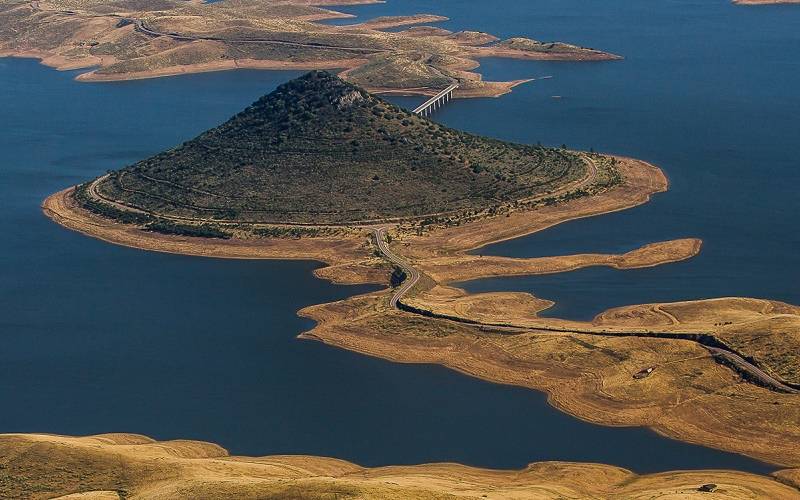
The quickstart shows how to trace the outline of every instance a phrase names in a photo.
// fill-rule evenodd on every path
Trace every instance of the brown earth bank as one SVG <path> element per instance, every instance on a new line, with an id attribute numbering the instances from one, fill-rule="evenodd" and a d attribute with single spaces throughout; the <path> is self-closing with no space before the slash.
<path id="1" fill-rule="evenodd" d="M 370 240 L 371 226 L 325 228 L 333 234 L 329 237 L 295 238 L 221 239 L 177 236 L 146 231 L 134 225 L 118 223 L 82 208 L 73 197 L 74 187 L 52 194 L 43 202 L 42 209 L 46 215 L 63 226 L 111 243 L 147 250 L 209 257 L 257 259 L 314 259 L 340 269 L 374 268 L 380 262 L 389 270 L 388 264 L 379 256 Z M 469 280 L 469 271 L 456 271 L 460 259 L 471 259 L 459 254 L 478 246 L 535 232 L 567 220 L 624 209 L 646 202 L 652 194 L 667 190 L 667 181 L 660 169 L 645 162 L 617 156 L 616 168 L 624 180 L 606 191 L 549 205 L 537 206 L 533 209 L 515 210 L 508 206 L 503 215 L 490 216 L 454 227 L 431 225 L 421 232 L 418 224 L 400 225 L 395 232 L 393 245 L 403 255 L 424 265 L 429 261 L 440 269 L 445 269 L 443 258 L 453 258 L 454 266 L 446 273 Z M 650 252 L 661 260 L 668 248 L 683 254 L 679 258 L 689 257 L 700 243 L 696 239 L 650 246 L 663 252 Z M 525 274 L 514 266 L 530 265 L 530 259 L 509 259 L 506 271 L 497 270 L 496 275 Z M 570 188 L 585 188 L 592 176 L 545 195 L 550 197 L 569 193 Z M 337 270 L 325 268 L 318 273 L 335 281 Z M 636 255 L 647 251 L 641 250 L 628 256 L 628 263 Z"/>
<path id="2" fill-rule="evenodd" d="M 617 335 L 612 330 L 626 328 L 625 322 L 595 325 L 536 318 L 536 313 L 551 303 L 522 294 L 490 294 L 483 296 L 464 296 L 452 290 L 435 292 L 440 304 L 424 296 L 412 298 L 431 309 L 489 323 L 518 321 L 519 327 L 491 327 L 398 311 L 388 307 L 388 292 L 376 293 L 304 309 L 301 314 L 318 322 L 318 326 L 300 337 L 401 363 L 435 363 L 491 382 L 515 385 L 546 392 L 551 405 L 584 420 L 608 426 L 647 426 L 671 438 L 746 455 L 775 464 L 800 467 L 800 394 L 775 391 L 749 382 L 727 366 L 718 363 L 709 351 L 699 343 L 679 338 Z M 796 349 L 796 340 L 788 339 L 775 350 Z M 710 305 L 694 302 L 697 311 Z"/>
<path id="3" fill-rule="evenodd" d="M 470 222 L 421 228 L 413 224 L 394 225 L 389 245 L 423 276 L 402 302 L 428 315 L 403 312 L 389 306 L 390 290 L 308 308 L 300 313 L 317 321 L 317 326 L 300 337 L 399 362 L 440 364 L 485 380 L 545 391 L 554 406 L 582 419 L 605 425 L 646 426 L 673 438 L 748 455 L 775 464 L 800 467 L 800 395 L 764 387 L 723 363 L 695 339 L 680 335 L 695 331 L 730 347 L 780 382 L 797 382 L 797 351 L 800 314 L 795 306 L 765 300 L 732 298 L 680 303 L 633 306 L 607 311 L 588 323 L 540 317 L 538 313 L 553 304 L 546 299 L 518 293 L 468 295 L 446 283 L 488 276 L 552 273 L 596 264 L 625 268 L 652 266 L 689 258 L 700 250 L 700 240 L 686 239 L 651 244 L 621 255 L 592 254 L 528 259 L 484 257 L 464 253 L 489 243 L 533 233 L 564 221 L 628 208 L 646 202 L 653 194 L 667 190 L 668 181 L 659 168 L 638 160 L 618 157 L 617 168 L 623 181 L 604 191 L 523 210 L 509 209 L 503 213 Z M 42 206 L 46 214 L 60 224 L 106 241 L 142 249 L 216 257 L 245 258 L 298 258 L 319 260 L 330 265 L 315 272 L 319 277 L 345 283 L 388 283 L 392 266 L 375 246 L 372 227 L 339 228 L 333 236 L 315 238 L 223 240 L 172 236 L 147 232 L 130 225 L 115 223 L 79 208 L 67 190 L 49 197 Z M 553 194 L 559 196 L 586 185 L 583 178 Z"/>
<path id="4" fill-rule="evenodd" d="M 315 499 L 352 498 L 409 499 L 482 498 L 501 499 L 595 498 L 706 498 L 713 489 L 713 498 L 798 498 L 800 494 L 790 485 L 797 472 L 791 469 L 768 476 L 721 470 L 681 471 L 642 475 L 617 467 L 595 464 L 560 462 L 535 463 L 521 470 L 507 471 L 480 469 L 450 463 L 369 468 L 330 458 L 305 456 L 235 457 L 215 444 L 192 441 L 156 441 L 141 435 L 115 434 L 81 437 L 29 434 L 5 434 L 0 437 L 0 495 L 5 498 L 108 500 L 113 499 L 219 498 L 264 499 L 293 498 Z"/>
<path id="5" fill-rule="evenodd" d="M 476 59 L 487 56 L 570 61 L 616 60 L 618 56 L 601 51 L 559 42 L 543 42 L 522 38 L 500 41 L 490 34 L 471 31 L 457 32 L 415 25 L 440 22 L 448 18 L 432 14 L 382 17 L 347 26 L 327 25 L 317 21 L 351 16 L 327 8 L 338 5 L 376 3 L 372 1 L 336 0 L 226 0 L 210 4 L 198 1 L 164 0 L 145 2 L 134 0 L 0 0 L 0 56 L 34 57 L 57 69 L 88 69 L 77 79 L 85 81 L 116 81 L 241 68 L 262 69 L 343 69 L 342 75 L 365 88 L 383 91 L 400 91 L 407 94 L 429 94 L 456 82 L 460 87 L 456 97 L 477 97 L 502 95 L 521 82 L 484 82 L 479 73 L 463 70 L 478 67 Z M 412 27 L 398 33 L 384 30 L 403 26 Z"/>
<path id="6" fill-rule="evenodd" d="M 523 49 L 508 48 L 501 46 L 491 46 L 489 47 L 476 47 L 472 52 L 473 57 L 478 58 L 492 57 L 516 59 L 556 61 L 563 60 L 566 58 L 576 61 L 610 61 L 623 59 L 621 56 L 612 55 L 599 51 L 581 49 L 573 52 L 569 51 L 559 52 L 561 51 L 527 51 Z"/>
<path id="7" fill-rule="evenodd" d="M 456 226 L 440 227 L 419 234 L 402 227 L 392 242 L 393 249 L 414 263 L 422 262 L 431 259 L 456 255 L 494 243 L 516 238 L 537 232 L 567 221 L 619 211 L 646 203 L 655 194 L 667 191 L 670 182 L 658 167 L 643 161 L 614 155 L 616 170 L 624 181 L 609 189 L 596 192 L 591 195 L 568 199 L 562 199 L 555 203 L 537 206 L 534 210 L 509 210 L 498 216 Z M 571 190 L 586 187 L 586 179 L 581 179 L 574 184 L 561 187 L 557 192 L 549 193 L 551 197 L 568 197 Z"/>
<path id="8" fill-rule="evenodd" d="M 505 82 L 482 82 L 481 86 L 476 88 L 468 88 L 459 90 L 456 97 L 461 98 L 498 97 L 509 93 L 518 86 L 535 80 L 533 79 L 524 79 Z M 372 93 L 381 94 L 407 96 L 419 95 L 422 96 L 433 96 L 437 94 L 440 89 L 424 87 L 395 89 L 391 87 L 368 86 L 364 88 Z M 349 69 L 338 75 L 346 79 Z"/>
<path id="9" fill-rule="evenodd" d="M 438 257 L 427 260 L 418 267 L 437 282 L 465 281 L 488 277 L 541 274 L 550 274 L 571 271 L 586 267 L 603 265 L 621 269 L 630 269 L 651 267 L 687 259 L 700 253 L 702 243 L 700 239 L 689 238 L 649 244 L 624 254 L 586 254 L 532 258 L 516 258 L 475 255 L 465 255 Z"/>
<path id="10" fill-rule="evenodd" d="M 217 258 L 249 259 L 316 260 L 331 266 L 323 269 L 326 278 L 338 283 L 386 282 L 385 262 L 372 255 L 367 231 L 359 229 L 345 230 L 333 237 L 302 238 L 298 239 L 279 238 L 251 240 L 184 237 L 144 231 L 134 226 L 118 223 L 85 210 L 79 206 L 71 195 L 73 187 L 49 196 L 42 204 L 43 212 L 54 221 L 68 228 L 107 242 L 129 247 L 158 252 Z"/>
<path id="11" fill-rule="evenodd" d="M 239 59 L 197 64 L 191 66 L 179 65 L 169 66 L 153 70 L 138 72 L 130 72 L 123 75 L 119 74 L 105 74 L 92 71 L 78 75 L 75 80 L 90 82 L 108 82 L 146 79 L 207 72 L 225 71 L 235 69 L 288 70 L 339 70 L 343 68 L 352 68 L 357 67 L 365 63 L 366 59 L 345 59 L 326 61 L 300 62 L 260 59 Z M 58 68 L 62 69 L 78 69 L 76 68 Z"/>

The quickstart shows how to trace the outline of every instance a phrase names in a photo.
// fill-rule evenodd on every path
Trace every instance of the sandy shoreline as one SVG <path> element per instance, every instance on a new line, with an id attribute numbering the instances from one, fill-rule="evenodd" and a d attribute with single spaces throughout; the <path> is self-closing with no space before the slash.
<path id="1" fill-rule="evenodd" d="M 757 345 L 751 356 L 776 378 L 787 374 L 766 357 L 797 352 L 800 308 L 771 300 L 731 297 L 666 304 L 637 304 L 610 309 L 585 323 L 541 316 L 554 303 L 547 298 L 512 292 L 469 294 L 449 284 L 474 279 L 559 273 L 592 266 L 626 269 L 653 267 L 694 258 L 704 243 L 695 238 L 651 243 L 623 254 L 588 254 L 527 258 L 484 257 L 468 253 L 490 244 L 521 237 L 572 220 L 615 212 L 641 205 L 668 189 L 669 181 L 661 169 L 642 160 L 618 157 L 625 183 L 592 196 L 417 234 L 397 229 L 391 245 L 425 274 L 423 283 L 408 303 L 431 314 L 482 322 L 482 327 L 387 308 L 389 289 L 305 308 L 298 313 L 317 324 L 298 337 L 394 362 L 436 364 L 480 380 L 544 392 L 550 405 L 580 420 L 606 426 L 643 426 L 672 439 L 744 455 L 784 467 L 800 467 L 800 396 L 776 393 L 746 380 L 711 356 L 701 345 L 681 339 L 601 336 L 585 332 L 622 333 L 632 331 L 711 332 L 730 345 Z M 562 497 L 638 498 L 708 496 L 697 489 L 711 482 L 719 489 L 717 496 L 735 498 L 800 498 L 800 469 L 787 469 L 768 476 L 731 471 L 676 471 L 643 475 L 609 465 L 541 461 L 520 471 L 500 471 L 445 464 L 367 468 L 341 460 L 308 456 L 232 457 L 219 445 L 190 441 L 159 442 L 132 434 L 74 437 L 33 434 L 0 434 L 0 466 L 14 481 L 0 481 L 0 497 L 50 497 L 84 492 L 81 500 L 118 500 L 122 494 L 155 499 L 184 495 L 247 498 L 309 494 L 391 498 L 436 498 L 446 495 L 495 498 Z M 50 196 L 41 203 L 44 214 L 59 225 L 105 242 L 142 250 L 210 258 L 241 259 L 312 260 L 326 265 L 314 272 L 318 278 L 341 284 L 387 284 L 391 266 L 373 253 L 370 227 L 354 228 L 342 236 L 291 239 L 227 240 L 164 235 L 113 222 L 78 207 L 68 188 Z M 115 74 L 98 72 L 115 60 L 97 56 L 69 59 L 57 50 L 0 50 L 0 57 L 34 58 L 58 71 L 95 69 L 76 76 L 82 82 L 112 82 L 241 69 L 276 70 L 340 70 L 343 77 L 369 63 L 365 57 L 300 62 L 264 59 L 231 59 Z M 482 86 L 460 89 L 457 97 L 499 97 L 531 79 L 485 83 L 474 70 L 481 57 L 496 57 L 539 60 L 564 60 L 561 54 L 465 45 L 461 59 L 444 68 Z M 370 21 L 342 29 L 378 29 L 417 24 L 420 18 Z M 436 92 L 427 87 L 394 88 L 366 86 L 371 92 L 429 96 Z M 572 61 L 613 61 L 622 57 L 600 51 L 576 55 Z M 380 3 L 376 0 L 308 0 L 313 6 Z M 732 0 L 739 5 L 797 4 L 800 0 Z M 312 21 L 352 16 L 332 12 L 297 20 Z M 494 323 L 511 324 L 518 332 L 490 328 Z M 648 367 L 656 370 L 644 379 L 634 378 Z M 424 22 L 438 22 L 438 16 L 428 16 Z"/>
<path id="2" fill-rule="evenodd" d="M 528 258 L 519 258 L 488 256 L 464 255 L 456 257 L 443 257 L 431 259 L 421 266 L 427 274 L 440 283 L 460 282 L 486 278 L 564 273 L 588 267 L 606 266 L 618 269 L 638 269 L 658 266 L 689 259 L 699 254 L 702 246 L 702 240 L 695 238 L 689 238 L 648 244 L 623 254 L 584 254 Z"/>
<path id="3" fill-rule="evenodd" d="M 715 362 L 702 347 L 688 341 L 653 338 L 605 338 L 600 345 L 592 335 L 532 331 L 515 335 L 501 335 L 444 320 L 429 319 L 387 308 L 389 290 L 306 308 L 299 313 L 317 322 L 316 328 L 300 336 L 341 348 L 401 363 L 435 363 L 490 382 L 515 385 L 545 392 L 551 405 L 576 417 L 601 425 L 647 426 L 670 438 L 739 453 L 786 466 L 800 466 L 800 453 L 792 445 L 800 434 L 800 422 L 791 419 L 793 408 L 800 410 L 800 397 L 772 392 L 741 380 L 730 369 Z M 684 312 L 663 313 L 668 306 L 629 306 L 628 312 L 606 311 L 592 325 L 536 316 L 549 302 L 524 294 L 502 293 L 465 296 L 444 286 L 448 282 L 486 277 L 557 272 L 592 265 L 608 265 L 623 268 L 653 266 L 690 258 L 700 251 L 702 241 L 694 239 L 655 243 L 622 255 L 593 254 L 530 259 L 482 257 L 465 253 L 490 243 L 518 237 L 570 220 L 613 212 L 646 203 L 652 195 L 668 189 L 668 180 L 659 168 L 638 160 L 619 157 L 617 166 L 625 182 L 603 192 L 558 204 L 438 229 L 426 235 L 398 232 L 391 246 L 426 274 L 426 287 L 410 300 L 421 306 L 490 322 L 511 321 L 532 328 L 587 328 L 612 332 L 654 327 L 683 331 L 711 326 L 695 322 Z M 107 221 L 76 206 L 66 190 L 48 197 L 43 204 L 44 213 L 59 224 L 107 242 L 148 250 L 221 258 L 284 259 L 314 259 L 329 265 L 316 271 L 318 277 L 341 283 L 387 283 L 390 268 L 372 253 L 368 228 L 354 231 L 351 237 L 290 240 L 232 241 L 166 236 Z M 716 318 L 744 318 L 758 329 L 761 322 L 785 316 L 782 310 L 764 315 L 747 303 L 697 303 L 691 306 Z M 646 366 L 661 367 L 643 383 L 631 384 L 631 375 Z M 721 425 L 711 427 L 695 424 L 710 416 Z M 756 411 L 761 415 L 756 425 L 748 416 Z M 676 324 L 661 325 L 663 318 L 675 318 Z"/>
<path id="4" fill-rule="evenodd" d="M 506 93 L 524 81 L 484 82 L 479 74 L 466 71 L 465 66 L 476 67 L 478 58 L 491 57 L 544 60 L 581 61 L 616 60 L 620 57 L 603 51 L 570 46 L 571 50 L 519 49 L 494 45 L 499 39 L 490 34 L 471 31 L 455 32 L 429 26 L 448 19 L 435 14 L 384 16 L 342 26 L 316 22 L 353 16 L 325 8 L 340 5 L 377 3 L 372 1 L 309 2 L 304 0 L 288 0 L 275 6 L 275 16 L 258 8 L 254 0 L 233 4 L 211 4 L 195 1 L 192 8 L 121 10 L 103 10 L 90 3 L 75 10 L 63 10 L 46 2 L 6 5 L 0 13 L 10 15 L 16 25 L 0 46 L 0 56 L 36 58 L 46 65 L 61 70 L 88 70 L 75 79 L 87 82 L 106 82 L 134 80 L 237 69 L 282 70 L 305 70 L 338 69 L 354 83 L 377 91 L 427 95 L 456 81 L 460 83 L 459 97 L 495 97 Z M 409 26 L 400 32 L 386 30 Z"/>
<path id="5" fill-rule="evenodd" d="M 457 314 L 479 320 L 506 321 L 510 309 L 532 323 L 531 330 L 520 329 L 518 333 L 498 332 L 443 320 L 423 319 L 385 309 L 386 293 L 378 293 L 303 309 L 300 314 L 317 322 L 318 326 L 300 337 L 399 363 L 442 365 L 460 373 L 494 383 L 524 387 L 546 393 L 550 405 L 575 417 L 597 425 L 648 427 L 666 437 L 698 445 L 746 455 L 768 463 L 790 467 L 800 467 L 800 452 L 795 445 L 800 439 L 800 396 L 780 394 L 743 381 L 727 367 L 719 364 L 699 344 L 681 340 L 567 333 L 583 326 L 551 318 L 537 322 L 535 312 L 550 305 L 527 294 L 494 293 L 478 296 L 446 297 L 445 306 L 459 308 Z M 618 322 L 588 325 L 595 330 L 623 329 Z M 657 367 L 653 374 L 638 382 L 633 375 L 648 367 Z M 536 329 L 550 325 L 563 328 L 563 333 Z M 419 298 L 428 309 L 432 306 L 429 296 Z M 709 305 L 701 302 L 690 304 L 702 310 Z M 635 312 L 653 306 L 633 307 Z M 676 325 L 675 330 L 695 327 Z"/>
<path id="6" fill-rule="evenodd" d="M 601 51 L 581 53 L 577 53 L 567 59 L 566 53 L 527 51 L 491 46 L 485 47 L 474 47 L 472 56 L 478 59 L 483 58 L 496 57 L 514 59 L 544 61 L 563 61 L 567 60 L 577 62 L 587 62 L 616 61 L 624 59 L 622 56 Z"/>
<path id="7" fill-rule="evenodd" d="M 107 242 L 145 250 L 222 258 L 263 259 L 316 259 L 328 264 L 345 262 L 368 255 L 369 251 L 363 244 L 368 235 L 368 229 L 354 229 L 354 238 L 303 238 L 298 240 L 286 239 L 228 240 L 172 236 L 140 230 L 133 226 L 116 223 L 80 208 L 70 196 L 74 188 L 68 188 L 46 198 L 42 204 L 42 210 L 49 218 L 66 227 Z M 496 217 L 437 231 L 429 236 L 402 238 L 403 245 L 424 248 L 441 245 L 449 252 L 469 250 L 492 243 L 529 234 L 566 221 L 626 209 L 646 202 L 652 194 L 665 191 L 668 184 L 661 170 L 645 162 L 624 158 L 620 168 L 627 180 L 624 184 L 605 193 L 535 210 L 512 213 L 507 217 Z M 428 254 L 432 256 L 440 252 L 434 251 Z M 481 240 L 475 239 L 479 231 Z"/>
<path id="8" fill-rule="evenodd" d="M 46 216 L 65 227 L 106 242 L 143 250 L 202 257 L 233 259 L 316 260 L 328 264 L 335 264 L 350 261 L 354 258 L 363 256 L 358 247 L 364 245 L 357 237 L 347 238 L 266 239 L 257 241 L 239 240 L 227 240 L 174 236 L 145 231 L 128 225 L 113 222 L 85 210 L 77 206 L 71 195 L 75 188 L 68 188 L 46 198 L 42 204 L 42 210 Z"/>
<path id="9" fill-rule="evenodd" d="M 353 68 L 363 64 L 367 61 L 363 59 L 348 59 L 319 61 L 297 62 L 269 60 L 239 59 L 205 64 L 174 66 L 151 71 L 115 74 L 101 73 L 93 71 L 76 76 L 76 81 L 95 82 L 112 82 L 158 78 L 173 76 L 241 69 L 266 70 L 280 70 L 284 71 L 297 70 L 328 70 Z"/>
<path id="10" fill-rule="evenodd" d="M 121 82 L 206 73 L 238 70 L 239 69 L 285 71 L 338 70 L 339 77 L 346 78 L 348 72 L 365 64 L 367 59 L 348 59 L 296 62 L 269 60 L 241 59 L 221 61 L 213 63 L 175 66 L 150 71 L 114 74 L 100 73 L 96 70 L 89 71 L 76 76 L 74 80 L 82 82 Z M 39 51 L 7 51 L 0 51 L 0 57 L 32 59 L 36 59 L 43 65 L 59 71 L 70 71 L 88 69 L 102 64 L 101 58 L 91 58 L 77 61 Z M 483 86 L 478 88 L 460 89 L 454 97 L 463 98 L 499 97 L 509 93 L 515 87 L 535 80 L 531 78 L 502 82 L 483 82 Z M 413 88 L 400 88 L 365 86 L 365 89 L 373 93 L 412 96 L 431 96 L 436 94 L 438 90 L 425 87 Z"/>
<path id="11" fill-rule="evenodd" d="M 668 179 L 662 170 L 654 165 L 644 161 L 620 156 L 612 156 L 618 160 L 616 167 L 624 179 L 623 183 L 605 192 L 549 206 L 539 207 L 533 212 L 511 212 L 508 216 L 483 220 L 475 224 L 467 224 L 454 228 L 445 228 L 428 235 L 403 237 L 399 241 L 401 253 L 412 258 L 420 257 L 427 258 L 459 252 L 475 251 L 484 246 L 533 234 L 565 222 L 621 211 L 647 203 L 654 195 L 668 191 L 669 185 Z"/>

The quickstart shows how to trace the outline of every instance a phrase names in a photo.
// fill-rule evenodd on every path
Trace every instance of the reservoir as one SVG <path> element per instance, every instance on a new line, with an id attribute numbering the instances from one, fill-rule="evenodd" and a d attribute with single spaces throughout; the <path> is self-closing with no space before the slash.
<path id="1" fill-rule="evenodd" d="M 30 60 L 0 59 L 0 195 L 3 199 L 0 298 L 0 401 L 0 432 L 44 432 L 74 435 L 132 431 L 161 439 L 199 439 L 218 443 L 237 455 L 308 454 L 340 457 L 366 466 L 448 461 L 498 468 L 517 468 L 538 460 L 606 462 L 641 472 L 698 468 L 730 468 L 764 473 L 775 468 L 740 456 L 665 439 L 646 429 L 601 427 L 579 421 L 550 407 L 541 393 L 482 382 L 436 366 L 398 365 L 294 338 L 313 324 L 295 315 L 304 306 L 343 298 L 375 288 L 335 286 L 312 277 L 313 262 L 215 260 L 144 252 L 107 244 L 61 228 L 41 215 L 39 205 L 44 196 L 169 148 L 220 122 L 299 72 L 238 71 L 106 84 L 76 83 L 73 72 L 56 72 Z M 542 233 L 479 251 L 501 255 L 529 256 L 590 251 L 625 251 L 653 240 L 697 235 L 707 241 L 702 254 L 691 261 L 643 271 L 584 270 L 559 276 L 481 281 L 468 286 L 495 290 L 525 289 L 559 301 L 559 315 L 590 316 L 611 305 L 718 295 L 750 295 L 800 303 L 796 289 L 798 266 L 796 225 L 798 161 L 792 157 L 800 100 L 785 89 L 800 88 L 800 37 L 792 28 L 800 19 L 800 9 L 776 8 L 748 11 L 720 2 L 665 2 L 657 7 L 613 0 L 606 5 L 586 1 L 508 2 L 514 16 L 475 2 L 468 11 L 452 1 L 396 2 L 347 9 L 362 15 L 437 13 L 454 18 L 443 26 L 577 42 L 626 55 L 626 61 L 585 64 L 484 60 L 487 80 L 552 75 L 550 79 L 522 86 L 503 98 L 452 102 L 434 117 L 445 124 L 505 139 L 600 150 L 640 157 L 666 169 L 673 190 L 632 211 L 567 223 Z M 397 102 L 409 106 L 420 99 L 398 98 Z M 738 64 L 721 64 L 731 56 Z"/>

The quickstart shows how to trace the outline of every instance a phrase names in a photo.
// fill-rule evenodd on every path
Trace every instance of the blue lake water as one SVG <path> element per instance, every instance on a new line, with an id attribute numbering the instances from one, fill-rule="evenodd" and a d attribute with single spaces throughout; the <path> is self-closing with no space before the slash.
<path id="1" fill-rule="evenodd" d="M 645 429 L 604 428 L 581 422 L 550 408 L 540 393 L 481 382 L 435 366 L 401 366 L 294 338 L 313 325 L 295 315 L 302 306 L 345 297 L 370 288 L 333 286 L 311 276 L 315 263 L 216 260 L 148 253 L 106 244 L 60 228 L 42 216 L 38 204 L 47 194 L 165 149 L 216 124 L 297 73 L 241 71 L 109 84 L 73 83 L 74 73 L 57 73 L 28 60 L 0 59 L 0 195 L 3 199 L 0 298 L 0 401 L 0 432 L 48 432 L 70 434 L 138 432 L 162 439 L 189 438 L 214 441 L 239 454 L 299 453 L 334 456 L 367 465 L 452 461 L 507 469 L 540 460 L 598 461 L 645 472 L 681 468 L 732 468 L 763 472 L 770 467 L 742 457 L 664 439 Z M 560 315 L 586 316 L 612 305 L 729 294 L 772 297 L 797 303 L 797 223 L 797 160 L 791 155 L 798 131 L 800 72 L 800 8 L 745 10 L 720 1 L 666 2 L 511 1 L 499 13 L 491 3 L 447 1 L 399 2 L 353 8 L 353 12 L 369 16 L 434 12 L 453 18 L 442 26 L 571 41 L 623 53 L 625 62 L 585 64 L 483 60 L 488 79 L 551 75 L 555 78 L 529 84 L 500 99 L 456 101 L 435 118 L 452 126 L 507 139 L 590 148 L 641 157 L 664 167 L 674 186 L 649 205 L 626 212 L 569 223 L 540 234 L 484 249 L 485 253 L 526 256 L 585 251 L 624 251 L 649 241 L 688 236 L 705 238 L 704 254 L 690 261 L 650 270 L 619 272 L 595 268 L 559 276 L 473 282 L 474 289 L 526 289 L 559 301 Z"/>
<path id="2" fill-rule="evenodd" d="M 642 158 L 663 167 L 671 182 L 671 191 L 636 209 L 567 223 L 540 233 L 478 249 L 481 254 L 526 257 L 588 252 L 625 252 L 652 241 L 699 236 L 705 243 L 701 254 L 690 261 L 654 269 L 622 272 L 608 269 L 587 269 L 563 275 L 483 280 L 462 285 L 470 291 L 511 290 L 530 291 L 559 302 L 548 314 L 585 320 L 609 307 L 635 303 L 729 296 L 765 297 L 800 304 L 800 233 L 796 216 L 800 211 L 800 160 L 795 151 L 800 129 L 800 9 L 796 6 L 736 7 L 726 1 L 672 0 L 658 2 L 563 0 L 508 1 L 499 12 L 454 0 L 433 3 L 420 0 L 346 8 L 362 17 L 423 12 L 443 13 L 452 19 L 437 25 L 454 30 L 470 27 L 506 37 L 520 34 L 544 40 L 564 40 L 620 53 L 626 60 L 600 63 L 533 62 L 484 59 L 480 68 L 487 80 L 553 76 L 520 87 L 501 99 L 461 101 L 442 109 L 435 119 L 450 125 L 511 140 L 598 150 Z"/>

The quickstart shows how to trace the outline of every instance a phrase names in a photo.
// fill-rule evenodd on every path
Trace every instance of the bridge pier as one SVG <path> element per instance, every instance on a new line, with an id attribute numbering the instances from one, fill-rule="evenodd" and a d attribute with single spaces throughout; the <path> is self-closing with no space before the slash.
<path id="1" fill-rule="evenodd" d="M 453 93 L 459 86 L 456 82 L 441 91 L 421 105 L 412 111 L 414 113 L 423 116 L 428 117 L 436 110 L 440 108 L 452 99 Z"/>

